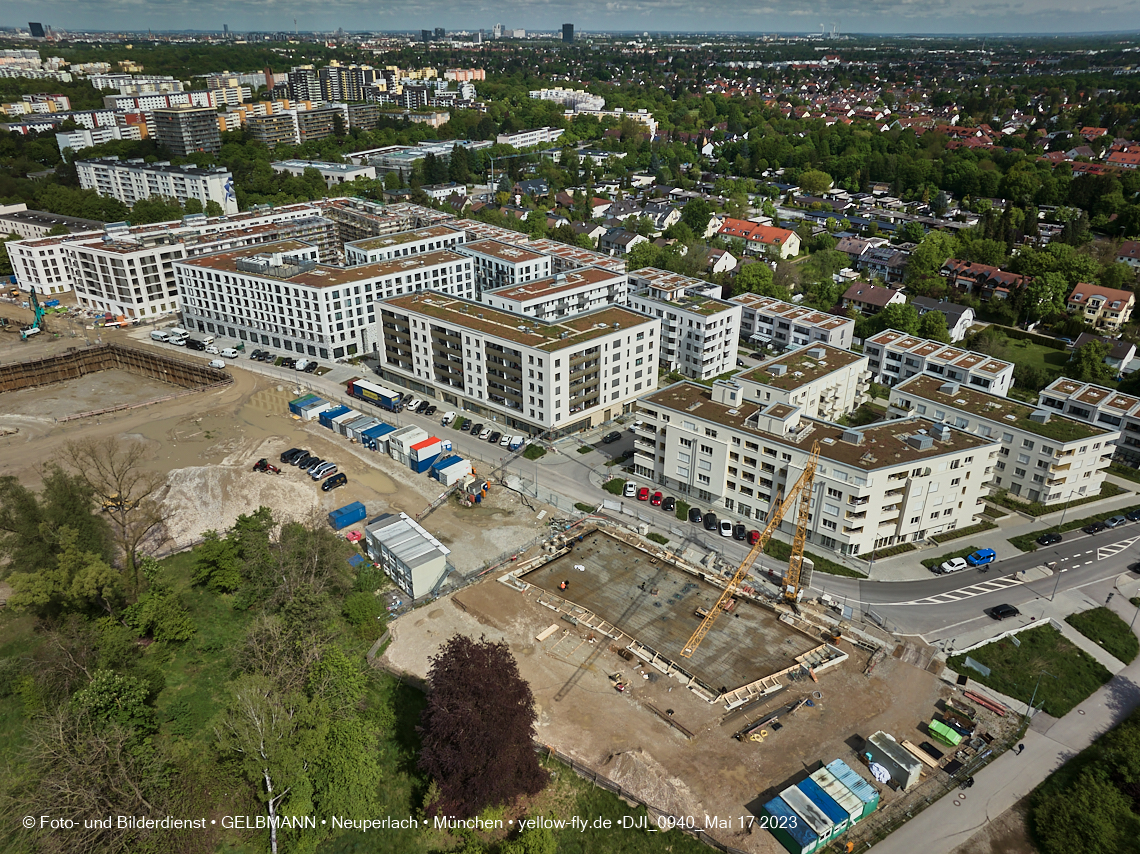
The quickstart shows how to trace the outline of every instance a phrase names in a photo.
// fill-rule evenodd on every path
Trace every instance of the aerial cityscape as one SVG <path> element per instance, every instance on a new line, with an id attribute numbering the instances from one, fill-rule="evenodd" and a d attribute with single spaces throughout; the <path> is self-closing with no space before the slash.
<path id="1" fill-rule="evenodd" d="M 818 2 L 743 7 L 665 2 L 467 5 L 50 3 L 0 20 L 0 850 L 14 854 L 636 854 L 716 851 L 731 854 L 1140 854 L 1140 151 L 1140 43 L 1135 4 Z"/>

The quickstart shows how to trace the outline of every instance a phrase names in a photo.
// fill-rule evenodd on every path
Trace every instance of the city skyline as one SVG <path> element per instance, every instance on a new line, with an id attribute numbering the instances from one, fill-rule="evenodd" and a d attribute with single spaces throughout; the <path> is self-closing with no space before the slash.
<path id="1" fill-rule="evenodd" d="M 289 30 L 295 18 L 300 32 L 359 31 L 415 32 L 425 27 L 464 30 L 490 29 L 497 22 L 518 29 L 559 32 L 563 23 L 575 22 L 577 31 L 728 33 L 810 33 L 822 30 L 871 35 L 977 35 L 996 34 L 1062 35 L 1136 31 L 1140 2 L 1100 2 L 1078 10 L 1061 0 L 1018 0 L 990 3 L 979 0 L 953 0 L 936 8 L 913 0 L 886 0 L 868 5 L 846 0 L 796 0 L 779 6 L 765 2 L 729 9 L 720 4 L 685 3 L 680 0 L 582 0 L 578 2 L 508 2 L 492 5 L 475 0 L 444 3 L 419 3 L 413 11 L 403 7 L 377 7 L 362 0 L 334 0 L 315 11 L 313 6 L 296 0 L 280 0 L 270 3 L 187 3 L 176 0 L 141 5 L 133 0 L 55 0 L 37 5 L 35 17 L 57 29 L 137 32 L 141 30 L 219 32 L 228 25 L 230 33 Z M 27 28 L 27 10 L 8 2 L 5 24 Z"/>

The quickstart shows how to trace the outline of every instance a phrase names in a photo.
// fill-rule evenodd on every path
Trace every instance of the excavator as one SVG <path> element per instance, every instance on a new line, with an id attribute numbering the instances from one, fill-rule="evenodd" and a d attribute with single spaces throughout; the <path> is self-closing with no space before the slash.
<path id="1" fill-rule="evenodd" d="M 789 565 L 784 581 L 783 595 L 785 602 L 794 605 L 799 599 L 804 548 L 809 521 L 814 480 L 820 454 L 820 444 L 817 440 L 813 445 L 810 455 L 801 475 L 767 522 L 766 527 L 725 588 L 715 606 L 708 610 L 701 623 L 689 639 L 681 653 L 681 657 L 691 657 L 712 628 L 719 615 L 729 607 L 737 590 L 768 541 L 794 503 L 798 501 L 797 523 Z"/>
<path id="2" fill-rule="evenodd" d="M 31 325 L 22 328 L 20 333 L 22 341 L 25 341 L 32 336 L 40 333 L 44 328 L 43 323 L 46 311 L 40 304 L 34 286 L 30 291 L 30 305 L 34 312 L 34 319 Z"/>

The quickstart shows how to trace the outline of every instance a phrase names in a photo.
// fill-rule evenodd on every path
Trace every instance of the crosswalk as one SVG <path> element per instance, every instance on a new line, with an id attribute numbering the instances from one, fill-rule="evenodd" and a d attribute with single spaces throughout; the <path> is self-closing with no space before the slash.
<path id="1" fill-rule="evenodd" d="M 947 604 L 982 595 L 999 591 L 1024 584 L 1026 580 L 1013 577 L 1004 577 L 978 583 L 955 590 L 917 600 L 901 603 L 907 605 L 934 605 Z"/>

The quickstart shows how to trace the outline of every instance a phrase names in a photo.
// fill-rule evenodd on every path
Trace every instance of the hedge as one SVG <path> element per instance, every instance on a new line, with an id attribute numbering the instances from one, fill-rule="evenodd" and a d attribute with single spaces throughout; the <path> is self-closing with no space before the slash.
<path id="1" fill-rule="evenodd" d="M 903 543 L 882 549 L 877 549 L 872 552 L 875 559 L 881 559 L 916 550 L 916 546 L 912 543 Z"/>
<path id="2" fill-rule="evenodd" d="M 1116 476 L 1136 482 L 1140 483 L 1140 470 L 1117 462 L 1112 462 L 1109 467 L 1109 473 Z"/>
<path id="3" fill-rule="evenodd" d="M 866 578 L 865 574 L 861 573 L 823 557 L 804 551 L 804 557 L 812 561 L 815 570 L 834 575 L 857 578 Z M 778 560 L 789 560 L 791 556 L 792 546 L 779 540 L 769 539 L 764 546 L 764 553 Z"/>
<path id="4" fill-rule="evenodd" d="M 1105 480 L 1102 485 L 1102 489 L 1098 494 L 1060 504 L 1046 505 L 1039 502 L 1022 502 L 1009 497 L 1004 490 L 987 497 L 987 500 L 1034 517 L 1093 502 L 1118 496 L 1128 491 Z"/>
<path id="5" fill-rule="evenodd" d="M 984 521 L 974 525 L 963 528 L 956 529 L 930 537 L 931 540 L 939 544 L 963 537 L 980 533 L 995 529 L 999 527 L 996 523 Z"/>

